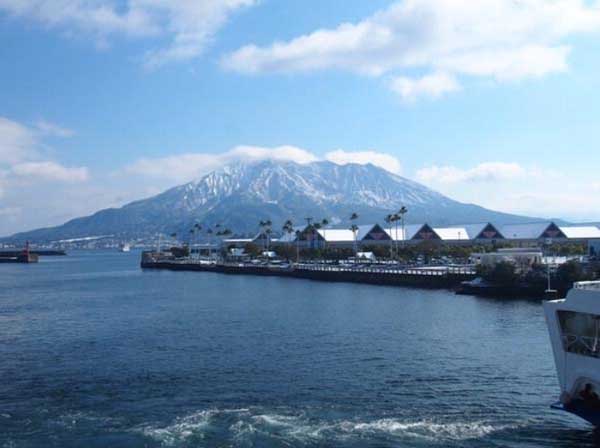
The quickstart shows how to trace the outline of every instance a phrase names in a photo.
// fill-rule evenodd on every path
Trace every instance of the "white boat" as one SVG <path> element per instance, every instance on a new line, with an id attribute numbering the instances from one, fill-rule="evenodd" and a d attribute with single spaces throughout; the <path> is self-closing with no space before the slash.
<path id="1" fill-rule="evenodd" d="M 121 252 L 130 252 L 130 245 L 127 243 L 123 243 L 125 244 L 121 244 L 120 249 Z"/>
<path id="2" fill-rule="evenodd" d="M 595 426 L 600 428 L 600 281 L 576 282 L 565 299 L 543 302 L 561 392 L 559 402 L 551 407 L 572 413 L 586 420 Z"/>

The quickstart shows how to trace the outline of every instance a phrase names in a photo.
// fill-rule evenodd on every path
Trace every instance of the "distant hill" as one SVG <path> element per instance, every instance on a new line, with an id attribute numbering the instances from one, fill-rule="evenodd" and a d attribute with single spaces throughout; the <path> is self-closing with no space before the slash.
<path id="1" fill-rule="evenodd" d="M 259 220 L 271 219 L 274 229 L 279 229 L 285 220 L 290 219 L 297 224 L 304 223 L 304 217 L 327 218 L 331 224 L 348 225 L 348 217 L 355 211 L 359 216 L 357 223 L 383 222 L 384 216 L 399 209 L 404 204 L 408 209 L 406 223 L 429 222 L 437 226 L 491 221 L 498 224 L 528 222 L 537 219 L 493 211 L 476 205 L 462 203 L 451 199 L 420 184 L 371 165 L 339 165 L 325 161 L 303 164 L 288 162 L 263 161 L 252 163 L 238 163 L 226 166 L 195 181 L 168 190 L 154 197 L 130 203 L 122 207 L 102 210 L 90 216 L 74 219 L 62 225 L 16 234 L 3 241 L 20 242 L 24 241 L 43 242 L 103 235 L 111 235 L 118 238 L 134 238 L 154 235 L 159 232 L 186 234 L 195 222 L 209 227 L 219 224 L 241 235 L 257 231 Z"/>

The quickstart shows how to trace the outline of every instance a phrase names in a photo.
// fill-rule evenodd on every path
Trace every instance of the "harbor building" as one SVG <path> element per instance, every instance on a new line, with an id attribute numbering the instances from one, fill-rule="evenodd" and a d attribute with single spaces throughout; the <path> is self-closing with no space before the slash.
<path id="1" fill-rule="evenodd" d="M 521 247 L 538 246 L 546 244 L 570 242 L 588 244 L 600 241 L 600 228 L 595 225 L 559 225 L 551 221 L 521 224 L 497 225 L 489 222 L 483 223 L 456 225 L 445 227 L 436 227 L 428 223 L 403 225 L 397 224 L 384 226 L 376 223 L 356 226 L 354 231 L 349 227 L 319 227 L 312 224 L 293 228 L 281 235 L 273 236 L 260 232 L 251 238 L 235 238 L 222 240 L 224 245 L 239 247 L 251 243 L 261 247 L 293 244 L 303 248 L 321 249 L 327 247 L 345 248 L 375 246 L 388 246 L 400 243 L 411 244 L 418 244 L 425 241 L 434 243 L 453 244 L 489 244 L 512 243 Z"/>

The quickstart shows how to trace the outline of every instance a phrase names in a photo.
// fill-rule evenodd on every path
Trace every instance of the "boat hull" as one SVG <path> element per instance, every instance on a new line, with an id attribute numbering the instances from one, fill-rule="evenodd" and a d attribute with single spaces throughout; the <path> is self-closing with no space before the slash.
<path id="1" fill-rule="evenodd" d="M 570 404 L 564 405 L 560 402 L 552 405 L 552 409 L 563 411 L 575 415 L 580 418 L 587 421 L 591 424 L 596 427 L 600 427 L 600 410 L 596 410 L 585 408 L 584 406 L 577 404 Z"/>

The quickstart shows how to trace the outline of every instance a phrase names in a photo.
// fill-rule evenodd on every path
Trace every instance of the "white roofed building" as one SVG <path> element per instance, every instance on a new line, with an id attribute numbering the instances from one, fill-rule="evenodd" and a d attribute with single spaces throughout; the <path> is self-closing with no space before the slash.
<path id="1" fill-rule="evenodd" d="M 537 223 L 519 224 L 508 225 L 502 226 L 499 230 L 506 239 L 511 240 L 532 241 L 549 239 L 566 239 L 566 236 L 556 224 L 552 222 L 535 222 Z"/>
<path id="2" fill-rule="evenodd" d="M 587 225 L 583 226 L 560 226 L 561 232 L 565 235 L 567 239 L 572 240 L 582 240 L 600 239 L 600 228 L 592 225 Z"/>
<path id="3" fill-rule="evenodd" d="M 465 227 L 460 227 L 438 228 L 437 227 L 433 229 L 442 241 L 450 241 L 457 242 L 462 241 L 467 242 L 470 240 L 468 232 Z"/>

